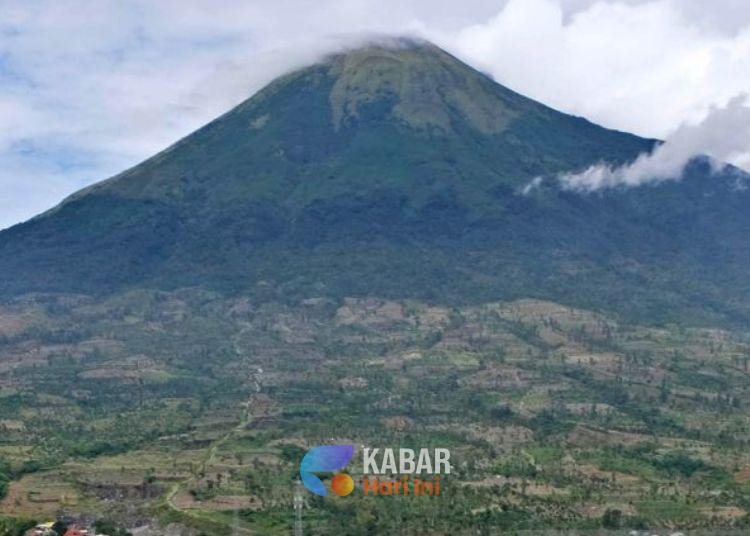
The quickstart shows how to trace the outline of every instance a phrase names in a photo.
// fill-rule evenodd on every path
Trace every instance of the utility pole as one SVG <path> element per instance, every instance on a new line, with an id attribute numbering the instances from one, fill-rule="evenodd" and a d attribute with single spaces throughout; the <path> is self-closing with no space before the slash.
<path id="1" fill-rule="evenodd" d="M 293 536 L 303 536 L 302 516 L 302 512 L 304 504 L 303 494 L 300 480 L 297 480 L 295 484 L 293 501 L 294 511 L 294 527 Z"/>

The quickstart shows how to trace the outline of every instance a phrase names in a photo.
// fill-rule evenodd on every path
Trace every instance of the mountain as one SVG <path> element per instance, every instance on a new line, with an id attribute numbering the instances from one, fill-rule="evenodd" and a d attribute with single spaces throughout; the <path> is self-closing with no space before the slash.
<path id="1" fill-rule="evenodd" d="M 430 44 L 402 41 L 347 51 L 281 78 L 225 115 L 136 167 L 75 194 L 55 208 L 0 235 L 0 535 L 21 534 L 38 523 L 56 519 L 110 534 L 289 535 L 301 517 L 304 534 L 451 534 L 576 534 L 688 532 L 747 534 L 750 521 L 750 344 L 748 337 L 748 176 L 728 166 L 714 173 L 707 158 L 695 158 L 676 180 L 584 193 L 563 189 L 556 175 L 600 162 L 625 163 L 658 144 L 562 114 L 510 91 Z M 345 470 L 357 483 L 348 497 L 319 497 L 295 486 L 306 451 L 328 443 L 380 448 L 449 448 L 453 470 L 440 478 L 440 497 L 364 495 L 361 447 Z M 329 489 L 332 474 L 320 474 Z"/>
<path id="2" fill-rule="evenodd" d="M 585 194 L 566 190 L 552 181 L 527 194 L 522 188 L 536 177 L 578 170 L 599 162 L 622 164 L 653 148 L 657 142 L 602 127 L 556 111 L 507 89 L 430 43 L 402 40 L 389 44 L 375 44 L 333 55 L 317 64 L 281 77 L 235 108 L 150 159 L 110 179 L 80 191 L 40 216 L 0 233 L 0 295 L 6 298 L 30 292 L 107 293 L 142 287 L 170 289 L 193 286 L 283 300 L 320 296 L 375 296 L 455 304 L 530 297 L 612 312 L 643 321 L 744 323 L 750 315 L 750 291 L 746 175 L 731 168 L 713 174 L 707 160 L 695 159 L 678 180 Z"/>

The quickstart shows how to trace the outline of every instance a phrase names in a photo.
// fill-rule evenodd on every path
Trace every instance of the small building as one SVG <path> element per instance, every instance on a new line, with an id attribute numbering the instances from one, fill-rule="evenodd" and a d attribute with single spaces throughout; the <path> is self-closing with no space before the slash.
<path id="1" fill-rule="evenodd" d="M 55 526 L 55 521 L 49 521 L 49 522 L 38 524 L 33 528 L 25 533 L 29 536 L 57 536 L 53 529 L 54 524 Z"/>

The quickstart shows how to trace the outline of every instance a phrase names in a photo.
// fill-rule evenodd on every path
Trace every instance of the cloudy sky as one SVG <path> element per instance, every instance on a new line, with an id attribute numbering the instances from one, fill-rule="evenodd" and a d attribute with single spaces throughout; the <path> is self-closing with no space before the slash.
<path id="1" fill-rule="evenodd" d="M 691 149 L 708 151 L 750 168 L 750 140 L 737 139 L 749 129 L 747 108 L 742 96 L 750 93 L 750 4 L 745 0 L 439 0 L 145 0 L 141 1 L 75 0 L 0 0 L 0 228 L 19 222 L 57 203 L 62 197 L 90 183 L 111 176 L 158 151 L 244 99 L 280 73 L 302 65 L 366 33 L 411 34 L 426 37 L 515 90 L 567 112 L 582 115 L 600 124 L 652 137 L 685 139 L 687 131 Z"/>

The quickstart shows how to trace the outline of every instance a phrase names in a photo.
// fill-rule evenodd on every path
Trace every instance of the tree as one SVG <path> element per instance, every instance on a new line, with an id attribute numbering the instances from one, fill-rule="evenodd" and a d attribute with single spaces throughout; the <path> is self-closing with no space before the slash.
<path id="1" fill-rule="evenodd" d="M 617 509 L 607 509 L 604 514 L 602 518 L 602 527 L 610 529 L 616 529 L 621 526 L 622 518 L 622 512 Z"/>
<path id="2" fill-rule="evenodd" d="M 94 527 L 97 533 L 107 534 L 109 536 L 132 536 L 131 533 L 123 529 L 119 528 L 112 522 L 108 520 L 99 520 L 94 523 Z"/>

